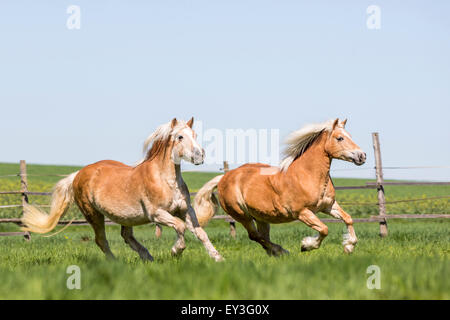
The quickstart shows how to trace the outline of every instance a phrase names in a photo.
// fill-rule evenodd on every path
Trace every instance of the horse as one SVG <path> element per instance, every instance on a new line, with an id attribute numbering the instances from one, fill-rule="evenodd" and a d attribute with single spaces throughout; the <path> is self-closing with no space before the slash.
<path id="1" fill-rule="evenodd" d="M 71 203 L 75 202 L 82 213 L 94 230 L 96 243 L 108 258 L 114 258 L 106 238 L 105 227 L 105 216 L 121 226 L 121 235 L 126 243 L 145 261 L 153 261 L 153 258 L 146 248 L 133 237 L 133 227 L 150 223 L 162 224 L 174 228 L 177 234 L 177 239 L 171 250 L 172 256 L 180 256 L 185 248 L 184 234 L 186 227 L 202 242 L 210 257 L 217 261 L 224 259 L 211 243 L 206 233 L 197 221 L 195 210 L 191 207 L 189 190 L 182 177 L 180 166 L 182 159 L 197 165 L 203 164 L 205 153 L 196 140 L 196 134 L 192 128 L 194 121 L 193 117 L 187 122 L 174 118 L 171 122 L 161 125 L 144 142 L 144 159 L 133 167 L 116 161 L 106 160 L 89 165 L 63 179 L 57 183 L 52 194 L 50 213 L 48 215 L 32 205 L 24 205 L 23 230 L 38 233 L 47 233 L 55 227 L 60 219 L 67 211 Z"/>
<path id="2" fill-rule="evenodd" d="M 335 198 L 335 190 L 330 174 L 331 159 L 338 159 L 352 162 L 359 166 L 366 162 L 366 154 L 353 141 L 349 133 L 345 129 L 347 120 L 341 121 L 337 119 L 317 124 L 308 125 L 290 134 L 286 141 L 287 146 L 279 168 L 259 163 L 249 163 L 214 178 L 203 186 L 196 195 L 193 205 L 200 223 L 203 227 L 217 211 L 219 203 L 224 211 L 244 226 L 250 239 L 259 243 L 269 255 L 278 256 L 289 253 L 280 246 L 270 241 L 270 224 L 300 221 L 318 232 L 317 236 L 304 238 L 301 242 L 301 251 L 308 251 L 319 248 L 323 240 L 328 234 L 328 227 L 316 216 L 316 212 L 323 212 L 341 220 L 346 224 L 347 230 L 343 240 L 344 252 L 352 253 L 357 242 L 351 216 L 341 208 Z M 217 187 L 218 201 L 213 192 Z"/>

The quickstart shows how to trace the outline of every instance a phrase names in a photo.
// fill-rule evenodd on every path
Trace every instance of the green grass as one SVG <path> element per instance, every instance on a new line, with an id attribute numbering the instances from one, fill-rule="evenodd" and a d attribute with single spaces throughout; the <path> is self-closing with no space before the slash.
<path id="1" fill-rule="evenodd" d="M 223 221 L 212 221 L 206 228 L 209 238 L 226 260 L 218 264 L 211 260 L 202 246 L 191 234 L 187 234 L 187 248 L 180 259 L 173 259 L 169 253 L 175 239 L 174 230 L 165 227 L 161 240 L 154 237 L 154 226 L 143 226 L 135 228 L 136 237 L 147 247 L 156 260 L 152 263 L 145 263 L 121 240 L 119 226 L 107 226 L 107 236 L 118 261 L 107 261 L 93 241 L 93 230 L 87 226 L 74 226 L 51 238 L 33 235 L 31 242 L 25 242 L 22 237 L 0 237 L 0 299 L 349 299 L 450 299 L 450 284 L 447 276 L 450 270 L 450 252 L 449 219 L 436 220 L 389 221 L 389 238 L 380 239 L 378 235 L 379 228 L 377 223 L 355 224 L 359 242 L 353 255 L 345 255 L 341 244 L 344 224 L 330 222 L 328 235 L 320 249 L 310 252 L 300 252 L 300 241 L 304 237 L 315 233 L 300 222 L 272 226 L 272 240 L 290 251 L 291 255 L 280 258 L 268 257 L 259 245 L 249 240 L 244 229 L 238 224 L 236 240 L 229 237 L 229 226 Z M 388 200 L 450 194 L 448 187 L 387 187 Z M 447 213 L 448 200 L 421 206 L 417 203 L 388 207 L 389 213 Z M 337 197 L 341 201 L 376 201 L 376 192 L 372 190 L 356 191 L 338 191 Z M 59 177 L 29 177 L 30 191 L 49 191 Z M 68 290 L 66 268 L 71 265 L 78 265 L 81 270 L 81 290 Z M 369 275 L 366 271 L 369 265 L 378 265 L 381 270 L 381 290 L 369 290 L 365 284 Z M 187 173 L 183 174 L 192 192 L 217 173 Z M 72 167 L 28 166 L 29 174 L 56 173 L 71 173 L 79 168 Z M 19 189 L 18 178 L 0 178 L 0 190 Z M 359 210 L 349 206 L 348 211 L 356 217 L 377 214 L 362 206 Z M 17 173 L 19 165 L 6 165 L 0 164 L 0 175 Z M 348 185 L 363 184 L 364 180 L 346 179 L 335 179 L 335 185 Z M 20 210 L 1 209 L 0 217 L 20 216 Z M 20 203 L 20 197 L 0 197 L 0 204 Z M 18 231 L 18 227 L 11 224 L 0 224 L 0 231 Z M 45 204 L 48 198 L 30 197 L 32 202 Z M 69 215 L 80 215 L 74 208 Z"/>
<path id="2" fill-rule="evenodd" d="M 164 227 L 162 239 L 155 239 L 153 226 L 136 227 L 136 235 L 150 251 L 156 260 L 152 263 L 142 263 L 136 253 L 127 247 L 119 235 L 119 226 L 109 226 L 107 232 L 112 249 L 118 259 L 113 262 L 107 261 L 93 241 L 85 240 L 94 236 L 90 227 L 72 227 L 52 238 L 44 238 L 33 234 L 33 240 L 27 243 L 20 237 L 0 238 L 0 299 L 349 299 L 450 299 L 450 284 L 448 278 L 450 267 L 449 221 L 393 222 L 389 224 L 390 237 L 383 239 L 378 238 L 378 224 L 356 224 L 356 230 L 360 240 L 353 254 L 349 256 L 344 254 L 340 243 L 343 230 L 342 224 L 329 224 L 330 233 L 320 249 L 310 252 L 300 252 L 300 239 L 314 233 L 299 222 L 272 227 L 272 239 L 292 252 L 288 257 L 276 258 L 267 256 L 259 245 L 249 240 L 244 229 L 238 225 L 236 240 L 229 237 L 227 224 L 222 221 L 213 221 L 206 229 L 212 242 L 225 258 L 225 262 L 215 263 L 209 258 L 201 244 L 188 233 L 187 238 L 187 248 L 180 259 L 170 257 L 170 249 L 175 239 L 174 231 Z M 67 290 L 66 285 L 68 265 L 78 265 L 81 270 L 81 290 Z M 378 265 L 381 270 L 381 290 L 369 290 L 366 286 L 368 275 L 366 271 L 369 265 Z"/>

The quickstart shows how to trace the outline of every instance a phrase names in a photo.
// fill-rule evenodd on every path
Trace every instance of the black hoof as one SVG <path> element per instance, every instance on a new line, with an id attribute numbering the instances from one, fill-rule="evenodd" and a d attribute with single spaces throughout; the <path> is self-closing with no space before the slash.
<path id="1" fill-rule="evenodd" d="M 290 254 L 289 251 L 288 251 L 284 249 L 281 248 L 275 251 L 267 251 L 267 254 L 270 256 L 279 257 L 284 255 L 288 255 Z"/>

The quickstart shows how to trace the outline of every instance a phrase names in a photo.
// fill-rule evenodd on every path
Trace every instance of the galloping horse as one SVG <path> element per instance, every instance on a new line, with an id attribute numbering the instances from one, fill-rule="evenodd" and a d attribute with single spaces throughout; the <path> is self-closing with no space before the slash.
<path id="1" fill-rule="evenodd" d="M 197 194 L 193 204 L 200 224 L 204 226 L 217 211 L 218 203 L 212 191 L 217 187 L 220 204 L 226 212 L 245 227 L 248 232 L 249 238 L 261 244 L 268 254 L 277 256 L 288 252 L 278 245 L 270 242 L 270 223 L 282 223 L 299 220 L 320 233 L 317 237 L 305 237 L 301 243 L 301 250 L 306 251 L 320 248 L 322 240 L 328 235 L 328 227 L 316 216 L 316 212 L 323 212 L 342 220 L 346 224 L 348 233 L 344 235 L 344 251 L 348 253 L 352 252 L 357 242 L 357 238 L 353 226 L 352 218 L 339 206 L 335 199 L 335 190 L 330 175 L 330 167 L 333 158 L 352 162 L 357 165 L 365 164 L 366 155 L 353 141 L 345 129 L 346 120 L 341 122 L 337 119 L 318 124 L 311 125 L 294 132 L 288 137 L 284 160 L 279 168 L 263 164 L 247 164 L 216 177 L 204 185 Z"/>
<path id="2" fill-rule="evenodd" d="M 107 257 L 114 258 L 107 241 L 105 231 L 105 217 L 121 225 L 121 234 L 126 243 L 139 254 L 142 260 L 153 261 L 153 258 L 145 247 L 134 238 L 132 227 L 153 222 L 173 227 L 177 234 L 177 239 L 172 249 L 172 255 L 179 256 L 185 248 L 184 234 L 186 225 L 203 244 L 211 257 L 217 261 L 223 260 L 221 256 L 210 242 L 207 235 L 199 224 L 190 202 L 189 190 L 181 177 L 180 163 L 182 159 L 198 165 L 204 162 L 204 151 L 196 141 L 196 134 L 192 129 L 193 118 L 187 122 L 174 120 L 157 128 L 155 132 L 147 138 L 143 148 L 147 151 L 145 158 L 138 165 L 131 167 L 116 161 L 106 160 L 89 165 L 58 182 L 53 192 L 51 208 L 49 215 L 30 205 L 25 206 L 22 221 L 25 226 L 24 230 L 39 233 L 46 233 L 52 230 L 74 200 L 86 219 L 92 226 L 95 232 L 95 242 Z"/>

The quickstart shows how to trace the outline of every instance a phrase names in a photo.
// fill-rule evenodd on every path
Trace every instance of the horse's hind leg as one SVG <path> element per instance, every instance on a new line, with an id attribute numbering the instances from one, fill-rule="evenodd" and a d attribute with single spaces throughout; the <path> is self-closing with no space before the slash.
<path id="1" fill-rule="evenodd" d="M 151 261 L 155 260 L 153 258 L 146 248 L 141 244 L 134 238 L 133 231 L 132 227 L 122 226 L 121 227 L 121 235 L 126 243 L 135 251 L 138 253 L 142 260 L 147 261 Z"/>
<path id="2" fill-rule="evenodd" d="M 289 254 L 289 251 L 285 250 L 281 246 L 270 241 L 270 225 L 269 223 L 256 220 L 257 229 L 260 234 L 263 238 L 269 245 L 270 255 L 278 256 L 284 254 Z"/>
<path id="3" fill-rule="evenodd" d="M 86 219 L 92 226 L 94 230 L 95 234 L 95 242 L 105 254 L 107 258 L 115 259 L 115 257 L 111 251 L 106 237 L 105 226 L 104 216 L 100 213 L 93 210 L 86 214 L 83 209 L 83 213 Z"/>
<path id="4" fill-rule="evenodd" d="M 272 243 L 269 238 L 270 225 L 263 222 L 259 222 L 258 228 L 256 227 L 252 217 L 249 217 L 243 214 L 233 213 L 228 212 L 235 220 L 239 222 L 244 226 L 248 233 L 250 239 L 254 241 L 259 243 L 266 251 L 268 255 L 275 256 L 279 256 L 284 253 L 287 253 L 287 251 L 277 245 Z"/>

